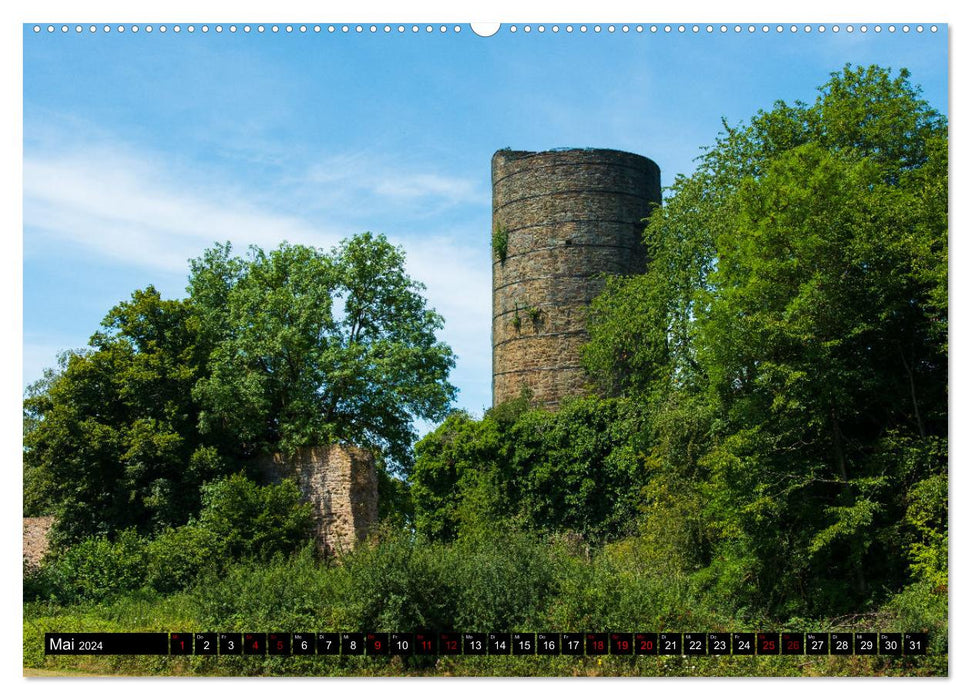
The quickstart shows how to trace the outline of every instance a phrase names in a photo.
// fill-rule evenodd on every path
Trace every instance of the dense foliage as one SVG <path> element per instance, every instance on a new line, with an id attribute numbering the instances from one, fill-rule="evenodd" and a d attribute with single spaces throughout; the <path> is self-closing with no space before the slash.
<path id="1" fill-rule="evenodd" d="M 318 562 L 308 548 L 291 557 L 228 565 L 175 593 L 161 595 L 144 588 L 122 596 L 110 596 L 68 605 L 40 601 L 24 604 L 24 666 L 63 672 L 70 669 L 128 675 L 405 675 L 720 675 L 947 675 L 947 609 L 923 596 L 902 597 L 867 618 L 769 620 L 740 614 L 725 603 L 712 607 L 684 573 L 630 540 L 584 554 L 526 533 L 507 531 L 502 537 L 484 536 L 442 545 L 391 532 L 348 555 L 342 565 Z M 543 631 L 658 630 L 675 631 L 784 629 L 788 631 L 855 630 L 863 626 L 872 630 L 929 630 L 931 656 L 605 656 L 369 657 L 303 656 L 44 656 L 43 632 L 53 630 L 97 631 L 218 630 L 246 632 L 255 630 L 372 631 L 471 630 Z"/>
<path id="2" fill-rule="evenodd" d="M 946 582 L 947 342 L 947 129 L 945 120 L 920 100 L 905 71 L 895 78 L 881 68 L 847 69 L 830 77 L 814 104 L 777 105 L 742 127 L 730 128 L 704 156 L 694 175 L 678 178 L 665 205 L 652 216 L 644 236 L 653 258 L 645 275 L 612 280 L 594 306 L 587 363 L 606 390 L 649 406 L 651 490 L 676 493 L 695 536 L 684 551 L 722 595 L 780 612 L 851 610 L 907 583 L 908 570 Z"/>
<path id="3" fill-rule="evenodd" d="M 25 514 L 56 514 L 60 535 L 73 542 L 89 535 L 109 535 L 133 526 L 146 533 L 183 522 L 200 508 L 200 485 L 225 475 L 231 470 L 224 457 L 233 454 L 226 434 L 213 431 L 204 436 L 198 428 L 199 404 L 192 399 L 192 388 L 205 372 L 206 361 L 190 302 L 163 300 L 153 287 L 135 293 L 108 313 L 88 350 L 64 354 L 59 367 L 29 391 L 25 404 L 26 426 L 24 438 Z"/>
<path id="4" fill-rule="evenodd" d="M 30 389 L 25 402 L 25 512 L 53 513 L 61 540 L 75 542 L 92 535 L 112 536 L 130 527 L 145 535 L 183 524 L 202 506 L 204 485 L 238 470 L 258 453 L 333 442 L 348 442 L 375 448 L 385 456 L 383 463 L 405 467 L 410 461 L 414 418 L 441 419 L 456 391 L 446 380 L 454 361 L 450 348 L 435 338 L 443 319 L 425 306 L 421 287 L 404 272 L 404 254 L 381 237 L 362 233 L 328 253 L 309 247 L 284 244 L 268 253 L 253 247 L 246 257 L 233 256 L 229 245 L 217 246 L 193 261 L 186 299 L 165 301 L 151 286 L 110 310 L 87 350 L 65 354 L 59 367 Z"/>
<path id="5" fill-rule="evenodd" d="M 312 518 L 309 505 L 303 502 L 295 484 L 289 480 L 275 485 L 259 486 L 240 473 L 205 485 L 201 513 L 185 525 L 165 530 L 154 538 L 141 537 L 131 528 L 113 537 L 94 536 L 49 555 L 41 567 L 28 571 L 25 577 L 24 598 L 62 602 L 101 601 L 143 590 L 161 593 L 183 590 L 205 576 L 218 576 L 235 562 L 243 561 L 252 566 L 295 551 L 310 541 Z"/>
<path id="6" fill-rule="evenodd" d="M 639 418 L 626 401 L 579 399 L 565 404 L 556 412 L 528 408 L 528 396 L 487 411 L 482 421 L 457 411 L 416 446 L 416 463 L 410 475 L 416 528 L 421 535 L 444 541 L 460 536 L 499 529 L 507 522 L 537 533 L 571 533 L 593 543 L 635 532 L 644 470 L 630 437 L 638 433 Z"/>
<path id="7" fill-rule="evenodd" d="M 111 311 L 87 352 L 70 354 L 31 391 L 25 404 L 25 506 L 32 511 L 55 510 L 68 543 L 25 577 L 25 651 L 38 666 L 76 662 L 39 656 L 42 631 L 93 619 L 93 630 L 151 628 L 167 613 L 171 629 L 448 630 L 925 630 L 935 655 L 921 658 L 851 657 L 360 659 L 299 658 L 163 659 L 149 672 L 298 673 L 400 673 L 433 662 L 438 673 L 726 675 L 947 674 L 948 617 L 947 123 L 920 99 L 906 72 L 850 67 L 832 75 L 813 104 L 779 104 L 721 135 L 691 176 L 680 176 L 644 231 L 651 258 L 644 274 L 610 280 L 592 307 L 585 361 L 602 395 L 570 400 L 554 412 L 530 408 L 529 396 L 492 408 L 480 419 L 446 409 L 454 391 L 445 380 L 454 358 L 434 337 L 441 323 L 403 271 L 402 255 L 382 238 L 361 235 L 328 254 L 294 245 L 240 259 L 221 246 L 193 261 L 187 300 L 166 302 L 150 287 Z M 292 483 L 260 488 L 238 471 L 248 455 L 334 439 L 374 445 L 408 480 L 379 473 L 383 526 L 338 563 L 320 560 L 306 543 L 310 516 Z M 411 449 L 413 416 L 445 421 Z"/>
<path id="8" fill-rule="evenodd" d="M 205 336 L 214 339 L 208 374 L 195 384 L 193 394 L 203 407 L 199 423 L 205 432 L 228 430 L 249 450 L 342 442 L 380 447 L 401 466 L 410 463 L 414 418 L 440 420 L 456 392 L 446 381 L 455 360 L 449 347 L 435 338 L 444 321 L 426 306 L 421 285 L 406 275 L 404 253 L 381 237 L 363 234 L 344 242 L 330 254 L 304 246 L 284 245 L 268 254 L 254 248 L 247 261 L 231 257 L 229 247 L 215 247 L 193 263 L 188 292 L 200 307 L 199 317 Z"/>

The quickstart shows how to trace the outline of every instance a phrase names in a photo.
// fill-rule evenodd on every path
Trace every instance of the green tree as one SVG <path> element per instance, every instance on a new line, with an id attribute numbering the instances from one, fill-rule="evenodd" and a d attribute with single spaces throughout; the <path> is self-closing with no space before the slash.
<path id="1" fill-rule="evenodd" d="M 40 486 L 46 493 L 27 492 L 34 501 L 42 501 L 46 511 L 56 514 L 59 534 L 71 541 L 91 535 L 108 535 L 132 526 L 145 533 L 184 521 L 199 508 L 199 485 L 226 472 L 227 467 L 214 445 L 225 436 L 215 433 L 204 439 L 196 428 L 198 407 L 191 398 L 192 387 L 204 370 L 205 359 L 199 355 L 189 302 L 163 300 L 151 286 L 111 310 L 91 339 L 89 350 L 65 353 L 59 367 L 29 392 L 25 402 L 24 464 L 27 484 Z"/>
<path id="2" fill-rule="evenodd" d="M 446 379 L 455 359 L 449 347 L 435 338 L 443 319 L 426 306 L 422 286 L 406 275 L 404 253 L 382 237 L 366 233 L 343 242 L 330 254 L 310 247 L 284 244 L 269 254 L 253 247 L 247 259 L 233 258 L 229 247 L 215 248 L 194 262 L 188 290 L 200 317 L 215 336 L 211 358 L 211 373 L 196 384 L 192 394 L 204 407 L 199 419 L 205 432 L 228 429 L 252 452 L 339 441 L 381 448 L 397 466 L 409 466 L 411 445 L 417 437 L 411 423 L 416 419 L 441 420 L 456 392 Z"/>
<path id="3" fill-rule="evenodd" d="M 184 524 L 200 511 L 202 486 L 239 470 L 255 453 L 340 441 L 382 449 L 388 462 L 408 466 L 415 418 L 441 419 L 456 390 L 446 380 L 455 359 L 449 347 L 435 338 L 443 319 L 426 306 L 421 287 L 404 272 L 404 253 L 381 236 L 364 234 L 345 241 L 330 254 L 305 246 L 283 245 L 269 253 L 253 248 L 247 258 L 234 257 L 228 245 L 214 247 L 193 261 L 186 300 L 164 300 L 152 286 L 139 291 L 110 311 L 85 350 L 65 354 L 59 366 L 28 391 L 24 403 L 25 506 L 29 512 L 55 514 L 60 540 L 74 543 L 90 536 L 111 536 L 129 527 L 147 535 Z"/>
<path id="4" fill-rule="evenodd" d="M 947 396 L 947 128 L 945 119 L 922 101 L 903 70 L 896 78 L 883 68 L 847 68 L 831 76 L 813 104 L 777 104 L 744 126 L 728 127 L 691 176 L 678 178 L 664 206 L 653 215 L 644 234 L 653 258 L 645 275 L 611 282 L 594 306 L 587 362 L 609 391 L 638 397 L 651 406 L 656 444 L 683 444 L 683 449 L 661 451 L 657 469 L 702 486 L 706 540 L 711 546 L 707 575 L 725 592 L 733 587 L 766 606 L 851 604 L 905 579 L 904 517 L 911 489 L 946 470 Z M 665 415 L 693 402 L 709 420 L 689 436 Z M 911 457 L 915 449 L 937 457 L 921 460 Z M 932 540 L 921 520 L 923 541 Z"/>

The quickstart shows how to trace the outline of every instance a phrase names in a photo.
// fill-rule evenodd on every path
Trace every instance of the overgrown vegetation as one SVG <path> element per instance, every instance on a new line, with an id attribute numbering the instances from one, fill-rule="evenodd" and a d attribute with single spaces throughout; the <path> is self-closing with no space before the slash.
<path id="1" fill-rule="evenodd" d="M 275 556 L 288 555 L 309 542 L 311 523 L 310 506 L 302 502 L 297 488 L 292 481 L 261 487 L 240 474 L 204 486 L 201 513 L 185 525 L 165 530 L 153 538 L 141 537 L 131 528 L 112 538 L 98 536 L 86 539 L 71 547 L 55 550 L 38 570 L 25 575 L 24 592 L 25 600 L 44 600 L 58 603 L 95 602 L 109 600 L 137 591 L 163 594 L 186 589 L 203 576 L 219 576 L 235 562 L 247 562 L 253 565 L 269 561 Z"/>
<path id="2" fill-rule="evenodd" d="M 361 233 L 330 252 L 285 243 L 269 253 L 253 247 L 245 257 L 234 256 L 228 244 L 212 248 L 192 262 L 186 299 L 165 301 L 152 286 L 110 310 L 87 350 L 65 354 L 59 367 L 30 389 L 25 404 L 25 514 L 56 514 L 57 540 L 70 544 L 91 536 L 114 537 L 130 527 L 145 536 L 183 525 L 200 510 L 204 485 L 243 469 L 254 455 L 310 445 L 344 442 L 375 448 L 392 468 L 406 468 L 412 457 L 415 419 L 441 420 L 456 391 L 446 380 L 455 360 L 450 348 L 435 338 L 443 319 L 425 305 L 421 285 L 407 277 L 403 252 L 381 236 Z"/>
<path id="3" fill-rule="evenodd" d="M 743 126 L 729 129 L 702 158 L 695 175 L 678 179 L 663 207 L 654 213 L 644 234 L 653 259 L 644 275 L 612 279 L 594 305 L 587 365 L 606 391 L 644 405 L 648 421 L 650 492 L 683 514 L 683 527 L 697 536 L 686 550 L 715 595 L 776 616 L 833 614 L 873 608 L 912 582 L 934 581 L 940 595 L 946 595 L 947 351 L 947 129 L 945 120 L 920 100 L 905 71 L 895 78 L 881 68 L 847 69 L 831 77 L 814 104 L 779 105 Z"/>
<path id="4" fill-rule="evenodd" d="M 529 408 L 529 396 L 524 396 L 489 411 L 479 422 L 458 411 L 416 446 L 416 463 L 410 475 L 417 533 L 442 542 L 503 528 L 503 523 L 513 523 L 529 531 L 548 534 L 559 533 L 591 544 L 635 533 L 646 474 L 631 437 L 639 434 L 641 418 L 627 400 L 576 399 L 555 412 Z"/>
<path id="5" fill-rule="evenodd" d="M 27 667 L 135 674 L 304 675 L 549 675 L 937 675 L 946 672 L 946 616 L 940 608 L 926 610 L 923 597 L 900 598 L 865 622 L 872 629 L 929 629 L 934 653 L 925 657 L 728 657 L 602 657 L 369 658 L 359 657 L 45 657 L 42 652 L 43 632 L 58 628 L 77 631 L 292 630 L 332 631 L 509 630 L 758 630 L 771 623 L 792 631 L 860 629 L 860 621 L 832 619 L 768 621 L 708 605 L 707 600 L 681 571 L 636 537 L 589 553 L 577 552 L 570 543 L 507 529 L 501 536 L 487 535 L 447 544 L 433 543 L 399 532 L 385 534 L 348 556 L 342 565 L 318 561 L 307 547 L 291 557 L 234 563 L 187 586 L 184 591 L 161 595 L 148 586 L 122 596 L 100 598 L 69 605 L 38 601 L 25 604 L 24 661 Z"/>
<path id="6" fill-rule="evenodd" d="M 187 301 L 164 301 L 149 287 L 112 311 L 88 352 L 72 354 L 28 395 L 25 405 L 25 509 L 55 512 L 63 522 L 60 542 L 42 567 L 25 575 L 24 665 L 89 668 L 129 673 L 582 675 L 946 675 L 948 612 L 947 283 L 947 123 L 921 100 L 905 72 L 849 67 L 831 76 L 813 104 L 781 104 L 722 134 L 691 176 L 680 177 L 646 227 L 649 267 L 643 274 L 610 280 L 592 308 L 585 360 L 601 396 L 572 399 L 553 412 L 531 408 L 528 393 L 475 419 L 462 411 L 443 416 L 453 390 L 445 381 L 452 354 L 433 337 L 440 323 L 402 272 L 400 252 L 367 235 L 328 255 L 291 246 L 241 259 L 218 247 L 194 262 Z M 928 631 L 932 654 L 926 657 L 633 658 L 267 659 L 66 659 L 41 656 L 42 633 L 52 630 L 568 631 L 832 630 Z M 309 516 L 293 484 L 259 487 L 239 470 L 247 454 L 336 439 L 374 444 L 405 478 L 380 473 L 383 526 L 339 564 L 319 559 L 307 541 Z M 411 450 L 410 418 L 445 419 Z"/>

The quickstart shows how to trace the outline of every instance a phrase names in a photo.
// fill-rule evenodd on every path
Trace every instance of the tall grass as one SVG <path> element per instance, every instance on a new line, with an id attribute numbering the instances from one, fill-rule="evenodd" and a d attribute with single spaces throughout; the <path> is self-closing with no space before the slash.
<path id="1" fill-rule="evenodd" d="M 761 625 L 826 630 L 826 620 L 758 621 L 740 618 L 730 599 L 715 604 L 709 591 L 701 591 L 688 573 L 666 566 L 646 542 L 635 537 L 593 552 L 518 532 L 497 532 L 446 544 L 432 544 L 402 533 L 386 533 L 338 562 L 319 560 L 311 548 L 263 562 L 239 562 L 203 576 L 185 592 L 163 593 L 145 587 L 99 601 L 79 600 L 69 604 L 40 600 L 24 604 L 24 667 L 141 675 L 750 675 L 947 675 L 947 595 L 916 586 L 895 597 L 881 612 L 883 624 L 900 631 L 929 631 L 932 656 L 897 659 L 882 657 L 788 657 L 776 658 L 664 657 L 490 657 L 392 658 L 278 657 L 44 657 L 42 648 L 45 631 L 262 631 L 267 632 L 338 631 L 668 631 L 754 630 Z"/>

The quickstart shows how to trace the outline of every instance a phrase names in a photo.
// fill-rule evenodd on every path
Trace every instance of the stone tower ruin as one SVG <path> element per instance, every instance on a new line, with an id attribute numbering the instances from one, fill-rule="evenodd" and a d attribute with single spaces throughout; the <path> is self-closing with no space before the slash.
<path id="1" fill-rule="evenodd" d="M 642 241 L 643 221 L 650 213 L 652 203 L 661 203 L 660 170 L 652 160 L 639 155 L 609 149 L 568 149 L 540 152 L 500 150 L 492 158 L 493 215 L 492 224 L 493 272 L 493 405 L 518 397 L 527 387 L 535 405 L 555 409 L 563 398 L 584 393 L 587 378 L 581 365 L 580 347 L 586 340 L 586 307 L 604 287 L 604 274 L 630 274 L 644 271 L 647 255 Z"/>
<path id="2" fill-rule="evenodd" d="M 258 458 L 254 464 L 267 482 L 278 483 L 284 479 L 291 479 L 295 481 L 305 501 L 310 503 L 314 525 L 313 530 L 318 549 L 327 554 L 334 555 L 351 551 L 367 534 L 378 519 L 378 488 L 374 454 L 369 450 L 358 447 L 332 444 L 324 446 L 299 448 L 292 454 L 277 453 Z"/>

